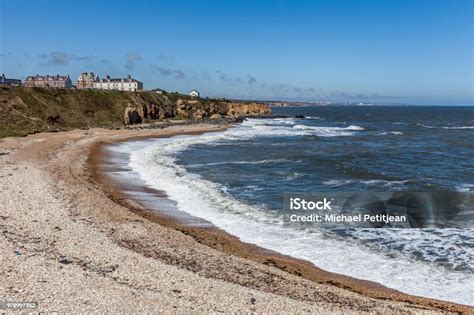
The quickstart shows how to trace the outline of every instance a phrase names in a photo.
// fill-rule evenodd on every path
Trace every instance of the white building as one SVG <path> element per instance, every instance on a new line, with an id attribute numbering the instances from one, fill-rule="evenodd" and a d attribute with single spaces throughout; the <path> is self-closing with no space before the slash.
<path id="1" fill-rule="evenodd" d="M 153 92 L 157 94 L 161 94 L 166 93 L 166 91 L 162 89 L 158 88 L 151 90 Z"/>
<path id="2" fill-rule="evenodd" d="M 97 89 L 107 90 L 130 91 L 138 91 L 143 90 L 143 83 L 135 79 L 134 80 L 129 74 L 127 78 L 110 78 L 110 76 L 106 76 L 105 78 L 101 79 L 94 83 L 94 88 Z"/>
<path id="3" fill-rule="evenodd" d="M 198 91 L 194 90 L 193 89 L 190 93 L 189 91 L 189 96 L 199 98 L 200 94 Z"/>

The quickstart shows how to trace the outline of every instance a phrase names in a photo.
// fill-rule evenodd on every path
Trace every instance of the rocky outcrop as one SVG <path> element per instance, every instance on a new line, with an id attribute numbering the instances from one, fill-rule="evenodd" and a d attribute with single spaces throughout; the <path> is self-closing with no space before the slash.
<path id="1" fill-rule="evenodd" d="M 130 94 L 131 101 L 124 110 L 124 123 L 128 125 L 142 122 L 148 120 L 161 120 L 169 118 L 184 119 L 210 119 L 226 117 L 241 117 L 250 116 L 271 115 L 271 110 L 267 105 L 259 103 L 247 103 L 208 99 L 196 99 L 183 96 L 177 96 L 173 94 L 154 94 L 150 92 L 140 92 Z"/>
<path id="2" fill-rule="evenodd" d="M 45 88 L 0 87 L 0 137 L 11 136 L 19 136 L 42 131 L 62 130 L 74 128 L 103 127 L 113 127 L 171 119 L 187 120 L 214 119 L 226 117 L 237 117 L 271 115 L 271 110 L 267 105 L 258 103 L 230 102 L 232 101 L 208 99 L 197 99 L 174 93 L 132 92 L 85 90 L 49 89 Z"/>
<path id="3" fill-rule="evenodd" d="M 139 112 L 135 108 L 131 107 L 127 107 L 125 110 L 124 115 L 124 122 L 126 125 L 142 123 L 142 117 Z"/>
<path id="4" fill-rule="evenodd" d="M 263 115 L 267 116 L 271 114 L 271 110 L 267 105 L 259 103 L 248 103 L 213 100 L 199 100 L 177 99 L 176 105 L 177 115 L 184 118 L 201 119 L 211 118 L 232 117 L 258 116 Z"/>

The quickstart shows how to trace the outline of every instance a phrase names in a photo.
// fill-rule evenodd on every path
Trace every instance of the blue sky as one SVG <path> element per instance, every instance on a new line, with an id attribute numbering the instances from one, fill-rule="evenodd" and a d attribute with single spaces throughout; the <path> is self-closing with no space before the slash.
<path id="1" fill-rule="evenodd" d="M 473 68 L 474 19 L 473 0 L 315 0 L 311 1 L 223 0 L 128 1 L 120 0 L 89 1 L 1 0 L 0 42 L 0 71 L 10 77 L 24 77 L 31 74 L 70 74 L 74 81 L 82 71 L 93 71 L 101 75 L 123 76 L 130 74 L 144 82 L 145 88 L 161 87 L 167 90 L 185 92 L 195 88 L 205 96 L 256 99 L 351 101 L 431 104 L 474 105 Z"/>

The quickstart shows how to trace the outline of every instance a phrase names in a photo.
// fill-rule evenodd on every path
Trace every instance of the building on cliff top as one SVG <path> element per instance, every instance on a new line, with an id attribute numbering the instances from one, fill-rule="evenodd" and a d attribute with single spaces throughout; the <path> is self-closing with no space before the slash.
<path id="1" fill-rule="evenodd" d="M 166 93 L 166 91 L 162 89 L 158 88 L 156 88 L 149 91 L 156 93 L 157 94 L 161 94 Z"/>
<path id="2" fill-rule="evenodd" d="M 0 77 L 0 85 L 18 86 L 21 86 L 21 81 L 20 79 L 16 79 L 6 78 L 5 74 L 2 74 Z"/>
<path id="3" fill-rule="evenodd" d="M 94 89 L 94 83 L 99 82 L 100 79 L 98 75 L 97 75 L 92 72 L 83 72 L 81 74 L 76 82 L 76 88 L 79 89 Z"/>
<path id="4" fill-rule="evenodd" d="M 69 75 L 62 76 L 58 75 L 54 76 L 46 75 L 41 76 L 37 74 L 36 76 L 29 76 L 25 79 L 24 86 L 27 87 L 31 87 L 54 88 L 72 88 L 72 82 Z"/>
<path id="5" fill-rule="evenodd" d="M 94 83 L 94 89 L 108 90 L 129 91 L 138 91 L 143 90 L 143 84 L 142 82 L 132 78 L 129 74 L 127 78 L 111 78 L 107 75 L 105 78 L 101 79 Z"/>
<path id="6" fill-rule="evenodd" d="M 194 90 L 193 89 L 190 93 L 189 91 L 189 96 L 193 97 L 198 98 L 200 97 L 200 93 L 198 91 Z"/>
<path id="7" fill-rule="evenodd" d="M 143 90 L 143 83 L 133 78 L 129 75 L 125 78 L 112 78 L 108 75 L 94 83 L 94 88 L 101 90 L 129 91 L 139 91 Z"/>

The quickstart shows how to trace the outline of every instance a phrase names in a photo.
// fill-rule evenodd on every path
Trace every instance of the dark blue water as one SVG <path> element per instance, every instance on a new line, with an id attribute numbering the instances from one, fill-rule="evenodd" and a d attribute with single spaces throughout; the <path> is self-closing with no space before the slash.
<path id="1" fill-rule="evenodd" d="M 304 115 L 311 118 L 301 119 L 293 118 L 284 120 L 268 122 L 268 129 L 274 129 L 274 135 L 263 139 L 253 138 L 210 146 L 206 144 L 193 146 L 180 156 L 178 162 L 207 179 L 222 184 L 235 196 L 251 203 L 265 204 L 270 208 L 281 208 L 281 195 L 286 192 L 361 191 L 414 190 L 431 191 L 448 190 L 467 191 L 474 190 L 474 107 L 340 107 L 307 107 L 273 108 L 274 115 Z M 204 159 L 207 163 L 194 163 Z M 257 163 L 266 160 L 270 163 Z"/>
<path id="2" fill-rule="evenodd" d="M 289 118 L 249 119 L 224 132 L 204 134 L 199 136 L 181 136 L 137 143 L 124 143 L 121 149 L 130 153 L 130 167 L 150 187 L 165 191 L 178 210 L 206 220 L 248 242 L 312 262 L 323 269 L 379 282 L 385 285 L 408 293 L 472 304 L 474 293 L 474 233 L 472 228 L 442 228 L 434 227 L 425 229 L 369 228 L 328 229 L 313 225 L 289 225 L 282 206 L 284 195 L 295 193 L 390 192 L 423 191 L 441 195 L 447 192 L 458 192 L 472 197 L 474 193 L 474 107 L 342 107 L 329 107 L 273 108 L 274 115 L 285 115 Z M 474 209 L 464 208 L 467 215 L 473 217 Z M 306 118 L 294 118 L 302 114 Z"/>

